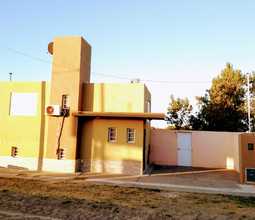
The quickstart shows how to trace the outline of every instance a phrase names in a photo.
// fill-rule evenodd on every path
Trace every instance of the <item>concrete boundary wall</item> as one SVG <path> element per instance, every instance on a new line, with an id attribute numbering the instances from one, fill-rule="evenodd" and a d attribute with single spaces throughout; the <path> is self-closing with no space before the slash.
<path id="1" fill-rule="evenodd" d="M 162 129 L 151 129 L 151 144 L 150 159 L 150 163 L 161 165 L 178 165 L 178 159 L 177 133 L 187 132 L 192 134 L 192 153 L 191 151 L 192 159 L 192 167 L 218 168 L 222 168 L 233 169 L 239 171 L 239 132 L 222 132 L 200 131 L 181 131 Z"/>
<path id="2" fill-rule="evenodd" d="M 192 162 L 193 166 L 198 167 L 211 167 L 222 168 L 233 169 L 239 171 L 239 133 L 231 132 L 208 132 L 196 131 L 192 133 Z"/>
<path id="3" fill-rule="evenodd" d="M 149 159 L 150 157 L 150 162 L 155 164 L 162 165 L 177 165 L 177 134 L 175 131 L 164 129 L 152 129 L 151 131 L 150 152 Z"/>

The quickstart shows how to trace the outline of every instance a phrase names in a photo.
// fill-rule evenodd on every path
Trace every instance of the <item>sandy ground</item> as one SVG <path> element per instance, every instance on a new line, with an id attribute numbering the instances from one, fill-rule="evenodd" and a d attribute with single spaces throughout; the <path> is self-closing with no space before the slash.
<path id="1" fill-rule="evenodd" d="M 255 198 L 247 198 L 228 196 L 188 193 L 166 192 L 166 191 L 116 187 L 116 186 L 93 185 L 85 182 L 84 179 L 76 178 L 72 180 L 58 181 L 46 181 L 11 178 L 0 178 L 0 219 L 75 219 L 158 219 L 255 219 Z"/>

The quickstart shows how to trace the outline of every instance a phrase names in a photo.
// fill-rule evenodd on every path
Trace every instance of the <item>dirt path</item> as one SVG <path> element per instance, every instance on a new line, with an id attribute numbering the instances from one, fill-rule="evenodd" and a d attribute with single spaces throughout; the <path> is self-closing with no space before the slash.
<path id="1" fill-rule="evenodd" d="M 3 219 L 11 219 L 9 218 L 16 219 L 30 219 L 47 220 L 60 220 L 60 219 L 49 217 L 42 216 L 38 215 L 32 215 L 19 212 L 7 211 L 1 211 L 0 209 L 0 218 Z"/>
<path id="2" fill-rule="evenodd" d="M 109 219 L 184 219 L 255 219 L 255 199 L 238 197 L 200 194 L 169 192 L 157 190 L 151 190 L 132 188 L 124 188 L 115 186 L 94 185 L 84 182 L 84 180 L 72 180 L 49 182 L 39 181 L 37 180 L 0 178 L 0 219 L 62 219 L 101 219 L 99 220 Z"/>

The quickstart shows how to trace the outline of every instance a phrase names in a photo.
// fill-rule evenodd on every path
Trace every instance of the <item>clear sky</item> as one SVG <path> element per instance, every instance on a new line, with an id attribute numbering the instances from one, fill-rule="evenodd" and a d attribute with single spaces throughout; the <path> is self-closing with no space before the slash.
<path id="1" fill-rule="evenodd" d="M 216 0 L 212 1 L 206 0 L 153 0 L 103 1 L 96 0 L 90 1 L 82 0 L 78 1 L 48 0 L 39 1 L 30 0 L 0 1 L 0 25 L 1 29 L 0 44 L 0 80 L 8 80 L 8 72 L 14 72 L 14 80 L 50 80 L 51 66 L 50 62 L 51 58 L 47 51 L 47 45 L 55 36 L 70 35 L 82 35 L 92 46 L 92 82 L 129 82 L 125 79 L 119 79 L 101 75 L 96 73 L 101 73 L 127 78 L 137 78 L 153 80 L 168 81 L 174 83 L 156 83 L 146 82 L 152 94 L 152 111 L 157 112 L 165 112 L 169 101 L 170 94 L 181 97 L 188 97 L 194 104 L 194 97 L 205 93 L 205 89 L 209 88 L 211 79 L 218 74 L 227 62 L 231 62 L 234 66 L 246 72 L 255 69 L 255 27 L 255 0 L 249 0 L 236 1 L 232 0 Z M 24 53 L 30 56 L 24 56 L 16 51 Z"/>

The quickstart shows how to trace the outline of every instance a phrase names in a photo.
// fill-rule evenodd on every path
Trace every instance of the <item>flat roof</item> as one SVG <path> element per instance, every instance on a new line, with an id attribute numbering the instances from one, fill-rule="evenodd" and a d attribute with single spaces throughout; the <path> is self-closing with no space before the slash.
<path id="1" fill-rule="evenodd" d="M 74 116 L 79 117 L 89 117 L 108 118 L 129 118 L 138 119 L 145 119 L 164 120 L 165 118 L 165 114 L 163 113 L 156 113 L 144 112 L 146 113 L 140 112 L 101 112 L 83 111 L 79 111 L 75 113 L 73 113 Z"/>

